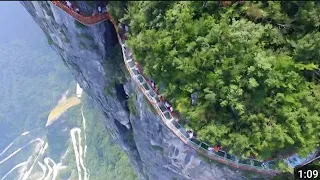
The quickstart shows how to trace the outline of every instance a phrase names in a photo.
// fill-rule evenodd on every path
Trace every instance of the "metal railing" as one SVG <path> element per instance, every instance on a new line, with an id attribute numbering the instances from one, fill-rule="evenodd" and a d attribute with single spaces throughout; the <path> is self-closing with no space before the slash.
<path id="1" fill-rule="evenodd" d="M 236 168 L 254 171 L 260 173 L 272 175 L 279 173 L 279 171 L 274 170 L 261 166 L 263 163 L 257 160 L 246 159 L 241 161 L 233 155 L 228 154 L 220 149 L 218 152 L 213 152 L 200 146 L 204 143 L 195 139 L 193 140 L 199 142 L 194 142 L 187 137 L 176 127 L 172 124 L 172 120 L 176 121 L 175 120 L 172 115 L 167 109 L 163 103 L 155 100 L 155 96 L 157 94 L 150 86 L 148 82 L 141 72 L 139 73 L 135 72 L 136 69 L 133 65 L 134 60 L 127 54 L 127 49 L 129 48 L 125 45 L 119 37 L 119 41 L 121 44 L 125 64 L 132 78 L 136 83 L 142 92 L 154 107 L 164 123 L 175 135 L 187 145 L 191 147 L 200 153 L 211 159 L 216 160 L 222 163 L 230 165 Z M 183 127 L 177 122 L 176 122 L 181 129 Z M 130 60 L 126 59 L 130 57 Z M 230 156 L 232 158 L 226 158 Z"/>
<path id="2" fill-rule="evenodd" d="M 84 16 L 76 12 L 72 9 L 71 9 L 65 4 L 60 1 L 55 1 L 51 0 L 51 1 L 54 5 L 58 7 L 70 15 L 75 19 L 82 24 L 86 25 L 87 26 L 94 25 L 105 21 L 110 19 L 109 15 L 110 14 L 106 12 L 101 14 L 97 14 L 92 16 Z"/>

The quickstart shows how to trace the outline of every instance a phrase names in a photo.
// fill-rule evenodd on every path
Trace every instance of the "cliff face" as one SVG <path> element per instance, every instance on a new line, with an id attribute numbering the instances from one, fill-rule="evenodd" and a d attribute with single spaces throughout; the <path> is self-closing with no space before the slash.
<path id="1" fill-rule="evenodd" d="M 37 2 L 21 2 L 37 23 L 48 36 L 48 41 L 64 61 L 66 65 L 85 92 L 92 98 L 94 102 L 100 106 L 106 118 L 104 123 L 107 131 L 111 134 L 115 141 L 126 151 L 139 179 L 161 180 L 182 179 L 245 179 L 242 174 L 225 166 L 210 162 L 197 154 L 194 150 L 185 145 L 161 122 L 160 117 L 154 113 L 149 104 L 143 95 L 138 89 L 126 71 L 122 60 L 122 56 L 116 53 L 119 49 L 118 48 L 115 31 L 111 23 L 107 21 L 93 26 L 87 27 L 83 26 L 78 23 L 70 16 L 49 2 Z M 84 2 L 79 2 L 79 6 L 84 9 L 92 9 Z M 126 94 L 129 96 L 130 102 L 127 102 Z"/>

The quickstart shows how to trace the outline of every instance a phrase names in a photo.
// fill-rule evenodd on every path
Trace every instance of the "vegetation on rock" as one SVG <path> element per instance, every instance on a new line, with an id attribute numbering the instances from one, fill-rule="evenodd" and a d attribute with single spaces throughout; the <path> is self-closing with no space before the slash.
<path id="1" fill-rule="evenodd" d="M 129 22 L 130 32 L 128 43 L 133 50 L 135 59 L 144 67 L 144 73 L 156 80 L 157 84 L 164 84 L 165 88 L 160 91 L 187 120 L 188 125 L 197 132 L 200 139 L 214 144 L 220 142 L 228 152 L 248 157 L 253 156 L 263 159 L 279 153 L 295 150 L 302 155 L 306 155 L 314 150 L 319 144 L 320 116 L 320 93 L 318 64 L 320 63 L 320 35 L 319 31 L 320 21 L 320 2 L 247 2 L 243 4 L 235 3 L 227 7 L 222 6 L 219 2 L 208 1 L 206 6 L 203 2 L 181 2 L 167 1 L 159 2 L 128 2 L 128 12 L 123 19 Z M 197 106 L 191 104 L 190 94 L 199 92 Z"/>

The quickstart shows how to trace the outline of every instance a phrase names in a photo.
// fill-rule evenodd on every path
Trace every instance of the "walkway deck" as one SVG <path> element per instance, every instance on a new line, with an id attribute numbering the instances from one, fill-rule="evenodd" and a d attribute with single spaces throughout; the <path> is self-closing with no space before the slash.
<path id="1" fill-rule="evenodd" d="M 130 51 L 124 41 L 120 38 L 118 27 L 115 20 L 113 19 L 112 15 L 108 13 L 97 15 L 90 17 L 85 17 L 71 10 L 59 1 L 51 1 L 55 5 L 76 19 L 76 20 L 85 25 L 93 25 L 102 22 L 106 20 L 110 20 L 114 26 L 117 32 L 117 37 L 122 49 L 123 58 L 127 69 L 131 77 L 135 82 L 141 91 L 148 100 L 153 106 L 156 110 L 162 121 L 182 142 L 208 158 L 230 166 L 238 169 L 252 171 L 258 173 L 270 175 L 275 175 L 281 172 L 271 169 L 271 164 L 267 163 L 263 167 L 263 162 L 253 159 L 241 159 L 231 154 L 229 154 L 221 150 L 217 152 L 213 152 L 208 150 L 209 145 L 206 144 L 195 139 L 191 141 L 187 137 L 185 129 L 179 124 L 177 120 L 176 115 L 166 109 L 163 102 L 159 99 L 156 91 L 151 87 L 149 82 L 142 72 L 139 73 L 136 69 L 136 63 L 129 54 L 131 54 Z"/>
<path id="2" fill-rule="evenodd" d="M 154 90 L 144 76 L 142 72 L 140 73 L 136 70 L 135 66 L 136 62 L 129 56 L 130 52 L 126 45 L 120 37 L 118 29 L 114 19 L 110 14 L 110 20 L 113 24 L 117 32 L 118 39 L 122 49 L 123 56 L 126 67 L 129 72 L 131 77 L 135 82 L 141 91 L 148 100 L 153 106 L 156 110 L 162 121 L 182 142 L 208 158 L 219 162 L 233 167 L 239 169 L 252 171 L 263 174 L 272 175 L 279 173 L 279 171 L 274 170 L 267 168 L 262 167 L 262 162 L 257 161 L 252 159 L 242 160 L 239 159 L 235 156 L 227 153 L 221 150 L 215 153 L 206 149 L 210 146 L 200 142 L 194 142 L 188 139 L 186 132 L 183 128 L 173 116 L 171 112 L 166 109 L 163 102 L 162 103 L 158 97 L 158 95 Z M 254 164 L 259 164 L 259 166 L 255 166 Z"/>
<path id="3" fill-rule="evenodd" d="M 69 8 L 64 4 L 60 1 L 51 1 L 53 4 L 70 15 L 79 22 L 84 25 L 89 26 L 97 24 L 105 21 L 110 19 L 109 14 L 109 13 L 95 14 L 97 15 L 91 16 L 84 16 L 76 12 Z"/>

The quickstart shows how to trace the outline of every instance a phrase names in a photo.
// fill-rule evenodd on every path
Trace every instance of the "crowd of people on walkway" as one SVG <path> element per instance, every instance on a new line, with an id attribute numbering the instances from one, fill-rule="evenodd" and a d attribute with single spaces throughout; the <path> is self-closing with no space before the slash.
<path id="1" fill-rule="evenodd" d="M 93 10 L 92 16 L 96 15 L 97 14 L 102 14 L 108 12 L 108 9 L 106 4 L 102 1 L 100 1 L 99 5 L 97 5 L 96 9 Z M 75 4 L 74 4 L 70 1 L 61 1 L 61 3 L 67 6 L 70 10 L 74 11 L 80 15 L 84 15 L 83 14 L 80 10 L 79 7 L 76 7 Z"/>
<path id="2" fill-rule="evenodd" d="M 171 104 L 168 101 L 164 100 L 162 95 L 158 95 L 160 102 L 163 102 L 167 110 L 173 113 L 173 108 Z M 127 25 L 123 24 L 119 26 L 122 29 L 120 30 L 124 30 L 122 35 L 121 37 L 123 41 L 126 40 L 126 34 L 128 33 L 129 29 Z M 149 81 L 150 85 L 154 91 L 158 94 L 158 89 L 154 80 L 151 80 Z M 135 63 L 134 69 L 139 73 L 137 74 L 142 74 L 143 71 L 140 65 L 136 62 Z M 128 53 L 128 55 L 132 60 L 132 53 L 128 51 L 127 47 L 124 44 L 123 47 Z"/>
<path id="3" fill-rule="evenodd" d="M 163 96 L 158 94 L 158 89 L 154 80 L 150 80 L 150 84 L 152 88 L 158 95 L 159 101 L 164 103 L 164 104 L 166 108 L 169 112 L 173 113 L 173 108 L 171 104 L 167 101 L 163 99 Z M 119 26 L 123 33 L 121 35 L 122 40 L 125 41 L 126 39 L 126 33 L 128 33 L 129 29 L 127 25 L 123 24 L 120 24 Z M 217 152 L 222 149 L 222 146 L 220 144 L 216 144 L 216 145 L 212 147 L 208 147 L 208 150 L 213 152 Z M 192 129 L 186 131 L 186 132 L 188 135 L 188 139 L 192 140 L 196 138 L 196 134 Z M 143 71 L 139 64 L 136 61 L 134 69 L 140 74 L 142 74 Z M 128 53 L 128 55 L 132 60 L 132 53 L 128 51 L 128 50 L 125 44 L 123 47 Z"/>
<path id="4" fill-rule="evenodd" d="M 66 6 L 73 11 L 77 12 L 79 14 L 81 13 L 79 8 L 74 6 L 70 1 L 60 1 Z M 163 102 L 167 110 L 173 113 L 173 108 L 169 102 L 163 99 L 162 95 L 158 95 L 160 102 Z M 98 15 L 99 14 L 107 12 L 108 12 L 108 9 L 106 5 L 101 4 L 97 6 Z M 222 146 L 220 144 L 216 144 L 216 145 L 212 147 L 208 147 L 208 150 L 213 152 L 217 152 L 222 149 Z M 121 26 L 123 29 L 124 30 L 121 38 L 124 40 L 128 39 L 126 38 L 126 33 L 128 33 L 129 29 L 129 28 L 127 25 L 123 24 Z M 192 130 L 187 130 L 188 138 L 188 139 L 192 140 L 196 139 L 196 133 Z M 153 90 L 158 94 L 158 89 L 155 82 L 156 81 L 150 80 L 150 84 Z M 135 61 L 135 67 L 139 74 L 142 74 L 142 69 Z M 132 54 L 130 51 L 128 56 L 132 58 Z M 267 164 L 263 163 L 262 167 L 266 167 L 266 165 Z M 94 16 L 95 15 L 95 11 L 92 15 Z M 124 46 L 125 49 L 127 50 L 128 49 Z"/>
<path id="5" fill-rule="evenodd" d="M 159 94 L 159 92 L 155 81 L 154 80 L 150 80 L 149 83 L 152 88 L 157 95 L 158 93 L 159 102 L 163 102 L 167 110 L 171 113 L 173 113 L 173 108 L 171 104 L 163 98 L 163 96 Z M 127 38 L 126 34 L 128 33 L 129 29 L 129 27 L 128 26 L 124 24 L 120 24 L 119 27 L 121 29 L 122 33 L 120 35 L 123 42 L 128 39 Z M 215 145 L 210 147 L 208 147 L 208 151 L 213 152 L 211 153 L 216 153 L 223 149 L 219 142 Z M 192 141 L 196 139 L 197 137 L 197 133 L 192 130 L 191 129 L 186 131 L 187 135 L 187 138 Z M 135 61 L 135 65 L 134 69 L 139 73 L 137 74 L 143 74 L 143 71 L 140 65 L 136 62 Z M 132 52 L 130 52 L 126 46 L 127 45 L 123 45 L 123 47 L 128 53 L 129 58 L 132 59 Z M 263 163 L 262 167 L 267 167 L 265 163 Z"/>
<path id="6" fill-rule="evenodd" d="M 155 81 L 154 80 L 150 80 L 149 83 L 153 90 L 158 94 L 159 102 L 163 102 L 167 110 L 171 113 L 173 113 L 173 108 L 171 104 L 168 101 L 164 100 L 163 96 L 159 94 L 159 92 Z M 120 24 L 119 26 L 123 33 L 120 34 L 121 38 L 123 41 L 123 42 L 128 39 L 127 38 L 126 34 L 127 34 L 129 30 L 128 26 L 124 24 Z M 217 143 L 216 145 L 209 147 L 208 146 L 208 151 L 215 153 L 219 152 L 223 147 L 219 144 L 221 143 Z M 192 129 L 186 131 L 187 135 L 187 138 L 192 141 L 192 140 L 196 139 L 197 135 Z M 136 62 L 135 63 L 135 67 L 134 69 L 140 74 L 142 74 L 143 71 L 140 65 Z M 127 48 L 125 44 L 123 47 L 128 53 L 128 55 L 132 60 L 132 52 L 130 52 Z M 267 167 L 266 163 L 264 163 L 263 162 L 262 167 Z"/>

